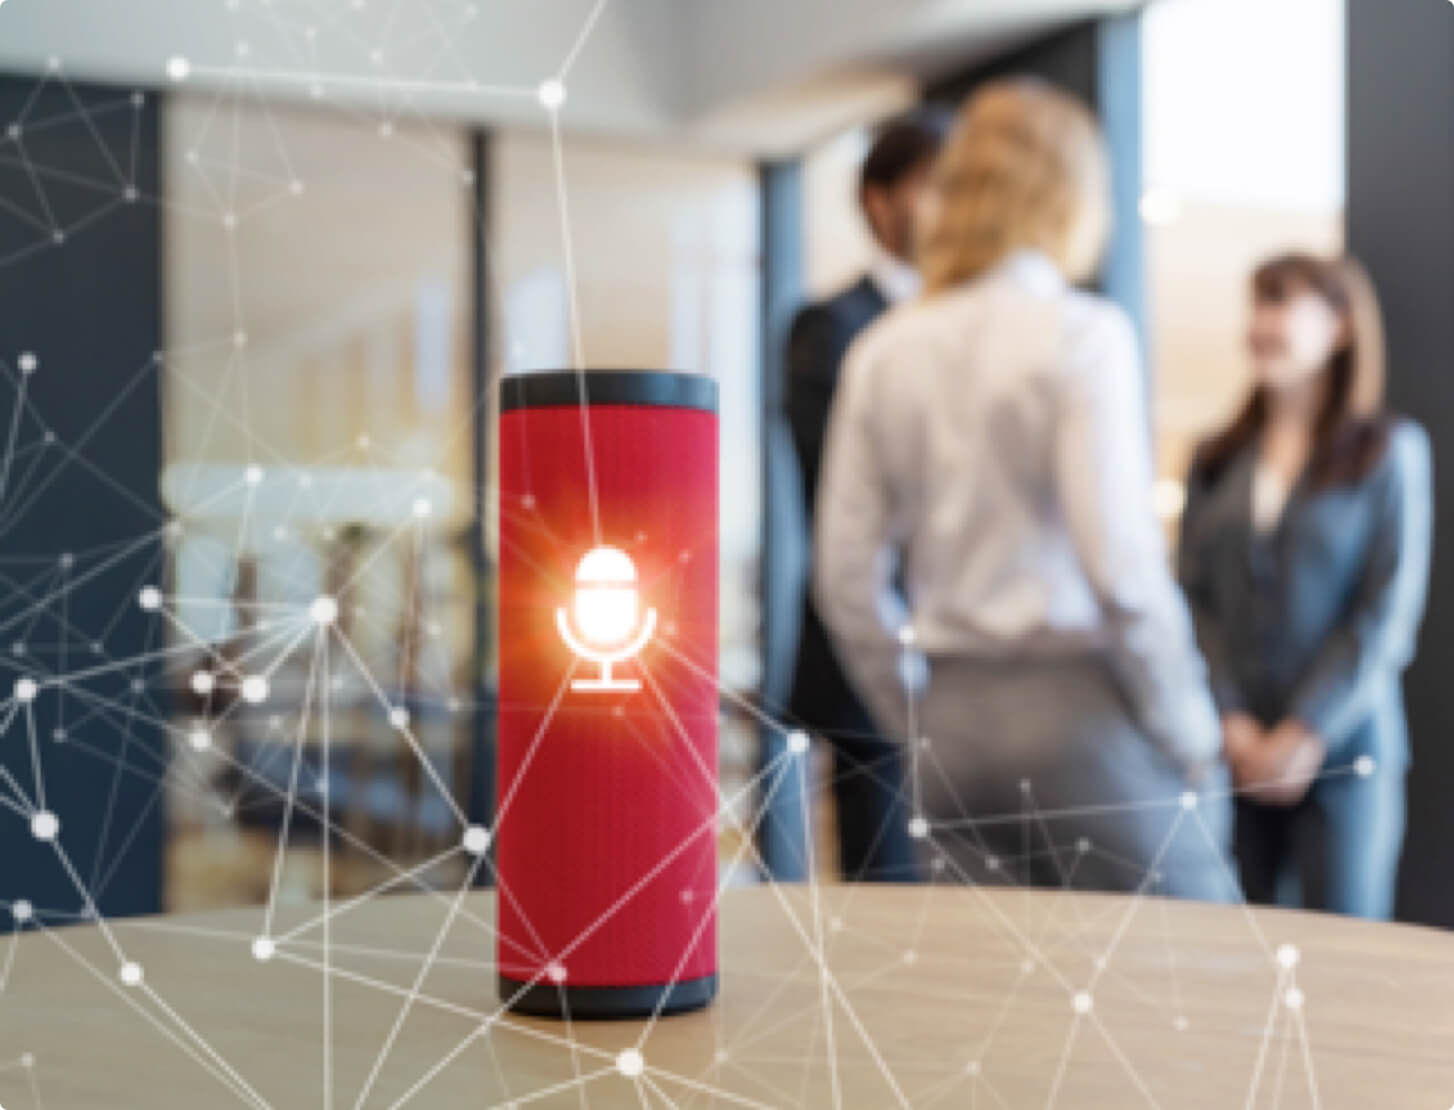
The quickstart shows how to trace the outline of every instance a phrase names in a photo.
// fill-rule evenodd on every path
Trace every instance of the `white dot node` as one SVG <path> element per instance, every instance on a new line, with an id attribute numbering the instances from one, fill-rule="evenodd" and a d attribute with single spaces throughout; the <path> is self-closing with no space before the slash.
<path id="1" fill-rule="evenodd" d="M 54 840 L 58 834 L 60 826 L 59 819 L 53 812 L 46 810 L 39 810 L 32 815 L 30 825 L 32 834 L 35 839 L 42 842 L 49 842 Z"/>
<path id="2" fill-rule="evenodd" d="M 322 596 L 315 599 L 310 606 L 310 617 L 316 623 L 322 625 L 332 624 L 337 618 L 339 610 L 336 599 L 326 596 Z"/>
<path id="3" fill-rule="evenodd" d="M 38 693 L 38 685 L 34 679 L 27 677 L 22 677 L 15 682 L 14 693 L 16 700 L 22 703 L 30 703 L 34 701 Z"/>
<path id="4" fill-rule="evenodd" d="M 13 902 L 11 906 L 11 916 L 18 923 L 23 923 L 32 919 L 34 915 L 34 909 L 31 901 L 20 899 Z"/>
<path id="5" fill-rule="evenodd" d="M 1000 867 L 1000 860 L 994 856 L 990 856 L 985 859 L 985 864 L 988 870 L 992 871 L 998 871 Z"/>
<path id="6" fill-rule="evenodd" d="M 1292 944 L 1283 944 L 1278 947 L 1276 954 L 1277 963 L 1281 968 L 1289 970 L 1297 966 L 1300 961 L 1300 951 L 1298 947 Z"/>
<path id="7" fill-rule="evenodd" d="M 980 1062 L 976 1060 L 972 1060 L 967 1063 L 965 1067 L 966 1074 L 973 1076 L 978 1076 L 981 1072 L 981 1066 Z"/>
<path id="8" fill-rule="evenodd" d="M 616 1057 L 616 1067 L 621 1075 L 628 1078 L 637 1078 L 643 1074 L 645 1066 L 644 1058 L 638 1049 L 631 1048 L 623 1051 Z"/>
<path id="9" fill-rule="evenodd" d="M 129 683 L 129 687 L 132 692 L 138 694 L 143 693 L 145 689 L 145 682 L 141 679 L 134 679 Z"/>
<path id="10" fill-rule="evenodd" d="M 20 125 L 13 122 L 7 126 L 6 133 L 8 138 L 15 140 L 19 138 L 22 133 L 22 129 Z"/>
<path id="11" fill-rule="evenodd" d="M 1284 1005 L 1290 1010 L 1297 1011 L 1303 1008 L 1305 1001 L 1305 996 L 1302 990 L 1295 986 L 1291 986 L 1285 992 L 1283 996 Z"/>
<path id="12" fill-rule="evenodd" d="M 36 355 L 32 352 L 27 351 L 22 353 L 18 359 L 18 366 L 21 371 L 27 374 L 32 373 L 38 368 L 38 360 Z"/>
<path id="13" fill-rule="evenodd" d="M 808 734 L 800 730 L 794 730 L 789 733 L 787 739 L 789 752 L 795 755 L 802 755 L 808 751 L 810 744 Z"/>
<path id="14" fill-rule="evenodd" d="M 246 468 L 244 475 L 247 484 L 255 486 L 261 483 L 264 475 L 262 470 L 259 466 L 251 465 Z"/>
<path id="15" fill-rule="evenodd" d="M 1190 790 L 1182 793 L 1180 799 L 1181 809 L 1188 811 L 1196 809 L 1198 802 L 1198 797 L 1195 792 Z"/>
<path id="16" fill-rule="evenodd" d="M 184 82 L 191 74 L 191 64 L 185 57 L 173 56 L 166 64 L 166 71 L 169 78 L 175 82 Z"/>
<path id="17" fill-rule="evenodd" d="M 539 87 L 537 95 L 541 105 L 549 111 L 558 111 L 564 104 L 567 98 L 567 90 L 561 81 L 554 79 L 544 81 Z"/>
<path id="18" fill-rule="evenodd" d="M 124 189 L 123 196 L 128 203 L 135 203 L 139 196 L 138 189 L 134 186 L 128 186 Z"/>
<path id="19" fill-rule="evenodd" d="M 379 136 L 386 139 L 392 137 L 394 130 L 393 123 L 386 121 L 379 125 Z"/>
<path id="20" fill-rule="evenodd" d="M 916 636 L 914 628 L 910 625 L 906 624 L 899 629 L 897 636 L 900 646 L 906 648 L 912 647 L 916 641 Z"/>
<path id="21" fill-rule="evenodd" d="M 1090 839 L 1082 837 L 1077 840 L 1076 848 L 1079 853 L 1084 854 L 1090 851 L 1091 847 Z"/>
<path id="22" fill-rule="evenodd" d="M 844 923 L 841 917 L 834 916 L 829 923 L 830 931 L 836 933 L 841 932 L 844 927 Z"/>
<path id="23" fill-rule="evenodd" d="M 1089 1013 L 1093 1007 L 1093 1001 L 1092 996 L 1087 992 L 1081 991 L 1075 993 L 1072 998 L 1072 1007 L 1075 1013 L 1079 1015 L 1084 1015 Z"/>
<path id="24" fill-rule="evenodd" d="M 276 952 L 276 945 L 273 939 L 265 936 L 260 936 L 252 941 L 251 950 L 253 957 L 260 962 L 266 962 L 272 959 Z"/>
<path id="25" fill-rule="evenodd" d="M 67 730 L 62 727 L 56 727 L 52 733 L 52 738 L 55 743 L 63 743 L 67 740 L 68 736 Z"/>
<path id="26" fill-rule="evenodd" d="M 269 692 L 269 686 L 268 679 L 261 675 L 250 675 L 245 677 L 241 685 L 241 694 L 244 701 L 253 704 L 259 704 L 267 699 Z"/>
<path id="27" fill-rule="evenodd" d="M 138 601 L 142 609 L 149 611 L 154 611 L 160 608 L 162 601 L 161 591 L 156 586 L 146 586 L 141 589 L 138 595 Z"/>
<path id="28" fill-rule="evenodd" d="M 1356 775 L 1365 778 L 1370 777 L 1376 769 L 1376 763 L 1373 757 L 1366 755 L 1361 755 L 1354 762 L 1353 768 Z"/>
<path id="29" fill-rule="evenodd" d="M 565 966 L 558 962 L 551 962 L 546 969 L 546 976 L 553 983 L 558 985 L 564 983 L 567 978 L 567 970 Z"/>
<path id="30" fill-rule="evenodd" d="M 212 738 L 209 732 L 204 728 L 199 727 L 191 730 L 188 736 L 189 745 L 194 751 L 201 752 L 208 750 L 212 744 Z"/>
<path id="31" fill-rule="evenodd" d="M 1020 969 L 1021 974 L 1028 976 L 1034 971 L 1034 961 L 1027 957 L 1021 961 Z"/>
<path id="32" fill-rule="evenodd" d="M 389 710 L 388 718 L 391 726 L 396 729 L 401 730 L 407 728 L 410 722 L 410 715 L 408 710 L 403 707 L 396 706 Z"/>
<path id="33" fill-rule="evenodd" d="M 927 820 L 921 816 L 914 816 L 908 823 L 908 831 L 910 836 L 915 839 L 923 839 L 927 837 L 929 829 Z"/>
<path id="34" fill-rule="evenodd" d="M 916 964 L 917 960 L 917 952 L 911 949 L 904 952 L 902 958 L 904 964 L 910 966 Z"/>
<path id="35" fill-rule="evenodd" d="M 137 963 L 130 961 L 123 963 L 119 971 L 119 976 L 123 984 L 130 986 L 137 986 L 143 981 L 144 975 L 142 967 Z"/>
<path id="36" fill-rule="evenodd" d="M 475 856 L 483 855 L 489 848 L 491 841 L 491 835 L 488 829 L 482 826 L 475 825 L 467 828 L 462 837 L 462 847 L 468 853 Z"/>
<path id="37" fill-rule="evenodd" d="M 34 1066 L 35 1059 L 32 1053 L 27 1052 L 22 1054 L 19 1060 L 20 1065 L 24 1068 L 30 1068 Z"/>
<path id="38" fill-rule="evenodd" d="M 420 498 L 413 501 L 412 509 L 414 516 L 418 518 L 423 518 L 429 516 L 432 511 L 432 506 L 430 501 L 424 498 Z"/>
<path id="39" fill-rule="evenodd" d="M 1183 1016 L 1177 1016 L 1173 1021 L 1173 1027 L 1178 1033 L 1187 1031 L 1189 1026 L 1188 1019 Z"/>
<path id="40" fill-rule="evenodd" d="M 52 237 L 53 241 L 56 245 L 60 245 L 65 242 L 66 236 L 64 231 L 58 229 L 53 232 Z"/>
<path id="41" fill-rule="evenodd" d="M 190 686 L 194 693 L 204 696 L 212 692 L 215 687 L 215 677 L 210 671 L 200 670 L 193 673 L 190 680 Z"/>
<path id="42" fill-rule="evenodd" d="M 728 1054 L 726 1050 L 722 1049 L 718 1049 L 714 1055 L 714 1061 L 718 1064 L 725 1064 L 728 1060 Z"/>

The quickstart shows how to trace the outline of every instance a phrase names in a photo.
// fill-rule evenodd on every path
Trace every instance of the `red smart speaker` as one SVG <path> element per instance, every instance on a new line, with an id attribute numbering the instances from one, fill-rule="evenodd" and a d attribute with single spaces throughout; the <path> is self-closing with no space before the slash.
<path id="1" fill-rule="evenodd" d="M 718 543 L 718 441 L 716 384 L 708 378 L 665 372 L 595 371 L 520 374 L 502 379 L 500 416 L 498 797 L 495 823 L 499 987 L 503 1001 L 516 1013 L 577 1018 L 642 1016 L 698 1008 L 716 994 Z"/>

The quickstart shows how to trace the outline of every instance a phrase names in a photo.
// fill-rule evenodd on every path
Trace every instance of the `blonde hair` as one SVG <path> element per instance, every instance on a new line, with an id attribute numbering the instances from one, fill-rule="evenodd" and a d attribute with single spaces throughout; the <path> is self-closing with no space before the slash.
<path id="1" fill-rule="evenodd" d="M 1110 229 L 1109 167 L 1103 140 L 1091 114 L 1080 102 L 1037 79 L 1022 78 L 989 83 L 968 100 L 935 167 L 919 247 L 919 264 L 931 295 L 983 274 L 1016 248 L 1036 248 L 1046 253 L 1072 281 L 1090 277 L 1098 264 Z"/>

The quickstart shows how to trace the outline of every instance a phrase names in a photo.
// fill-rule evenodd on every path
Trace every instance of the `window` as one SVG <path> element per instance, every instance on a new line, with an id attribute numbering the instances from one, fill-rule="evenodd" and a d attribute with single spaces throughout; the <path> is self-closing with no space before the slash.
<path id="1" fill-rule="evenodd" d="M 459 130 L 339 112 L 280 109 L 240 91 L 173 98 L 165 114 L 165 460 L 162 495 L 179 528 L 172 551 L 175 736 L 169 888 L 174 907 L 268 898 L 282 830 L 289 834 L 278 873 L 282 897 L 322 894 L 320 823 L 325 790 L 337 834 L 332 893 L 370 888 L 397 867 L 408 867 L 459 839 L 455 807 L 468 769 L 474 590 L 468 542 L 473 500 L 469 250 L 473 195 L 468 143 Z M 310 605 L 318 597 L 335 597 L 339 609 L 327 637 L 309 627 Z"/>
<path id="2" fill-rule="evenodd" d="M 1229 415 L 1248 384 L 1242 345 L 1249 273 L 1263 258 L 1292 248 L 1331 253 L 1341 248 L 1344 175 L 1343 130 L 1343 3 L 1339 0 L 1159 0 L 1144 16 L 1144 162 L 1150 338 L 1161 471 L 1166 478 L 1164 506 L 1173 516 L 1179 503 L 1179 485 L 1194 443 Z"/>

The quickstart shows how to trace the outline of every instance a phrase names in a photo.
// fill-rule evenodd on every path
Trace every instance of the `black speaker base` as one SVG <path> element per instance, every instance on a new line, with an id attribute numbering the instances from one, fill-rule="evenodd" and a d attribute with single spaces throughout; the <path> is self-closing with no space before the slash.
<path id="1" fill-rule="evenodd" d="M 512 1013 L 528 1016 L 590 1020 L 648 1018 L 654 1014 L 669 1015 L 705 1008 L 717 994 L 717 978 L 715 974 L 696 979 L 666 984 L 613 987 L 597 986 L 559 986 L 546 982 L 526 983 L 501 975 L 498 984 L 501 999 Z"/>

